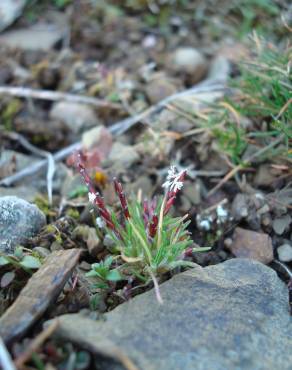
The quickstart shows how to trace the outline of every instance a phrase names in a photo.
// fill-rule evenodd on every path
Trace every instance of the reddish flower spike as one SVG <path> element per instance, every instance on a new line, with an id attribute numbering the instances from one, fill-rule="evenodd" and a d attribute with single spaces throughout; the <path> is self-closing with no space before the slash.
<path id="1" fill-rule="evenodd" d="M 167 200 L 164 211 L 164 215 L 166 215 L 169 211 L 173 204 L 176 197 L 174 196 L 173 196 Z"/>
<path id="2" fill-rule="evenodd" d="M 149 236 L 152 238 L 154 238 L 156 234 L 158 225 L 158 220 L 159 220 L 157 215 L 155 213 L 152 218 L 152 220 L 149 226 Z"/>
<path id="3" fill-rule="evenodd" d="M 115 190 L 119 198 L 121 205 L 125 218 L 130 218 L 130 214 L 129 213 L 127 201 L 125 196 L 123 192 L 123 189 L 121 183 L 116 180 L 118 179 L 114 179 L 114 184 Z"/>

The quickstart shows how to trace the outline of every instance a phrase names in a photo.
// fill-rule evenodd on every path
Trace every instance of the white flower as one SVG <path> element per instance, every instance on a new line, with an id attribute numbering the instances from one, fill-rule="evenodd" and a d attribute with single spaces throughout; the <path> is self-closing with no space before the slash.
<path id="1" fill-rule="evenodd" d="M 185 171 L 185 170 L 178 172 L 175 166 L 171 166 L 169 170 L 168 169 L 168 174 L 166 180 L 166 182 L 161 186 L 168 190 L 176 192 L 182 188 L 183 186 L 183 181 L 180 180 Z"/>
<path id="2" fill-rule="evenodd" d="M 88 195 L 89 200 L 91 203 L 95 203 L 94 202 L 96 198 L 96 195 L 92 192 L 89 192 Z"/>
<path id="3" fill-rule="evenodd" d="M 201 220 L 199 224 L 200 228 L 206 231 L 209 231 L 211 227 L 210 221 L 208 220 Z"/>
<path id="4" fill-rule="evenodd" d="M 105 227 L 106 225 L 105 221 L 100 217 L 97 217 L 96 219 L 96 223 L 98 227 L 99 228 L 101 229 Z"/>
<path id="5" fill-rule="evenodd" d="M 222 222 L 222 223 L 226 221 L 227 221 L 228 217 L 228 213 L 226 209 L 222 207 L 223 206 L 219 204 L 219 206 L 217 206 L 216 211 L 219 223 Z"/>

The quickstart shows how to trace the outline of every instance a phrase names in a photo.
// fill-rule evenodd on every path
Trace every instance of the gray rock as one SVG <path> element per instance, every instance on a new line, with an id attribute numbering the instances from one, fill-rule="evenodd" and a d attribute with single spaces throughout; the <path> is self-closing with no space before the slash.
<path id="1" fill-rule="evenodd" d="M 46 221 L 45 215 L 39 210 L 37 206 L 14 196 L 0 197 L 0 251 L 6 253 L 13 253 L 15 247 L 19 244 L 24 243 L 28 238 L 33 236 L 45 225 Z"/>
<path id="2" fill-rule="evenodd" d="M 129 195 L 136 194 L 137 194 L 140 189 L 142 192 L 142 198 L 146 197 L 150 197 L 153 191 L 153 185 L 149 177 L 147 176 L 139 176 L 137 180 L 131 183 L 127 183 L 125 187 L 125 193 Z"/>
<path id="3" fill-rule="evenodd" d="M 16 196 L 29 202 L 33 202 L 37 196 L 40 196 L 40 192 L 38 190 L 31 186 L 18 186 L 14 187 L 0 187 L 0 197 L 9 196 Z"/>
<path id="4" fill-rule="evenodd" d="M 15 193 L 12 188 L 12 193 L 7 189 L 1 188 L 0 195 L 16 195 L 28 201 L 33 201 L 34 197 L 39 192 L 45 193 L 47 190 L 47 183 L 46 176 L 44 171 L 38 171 L 34 176 L 30 176 L 25 178 L 18 181 L 12 185 L 16 185 Z M 26 155 L 10 150 L 4 150 L 1 154 L 0 166 L 8 164 L 15 160 L 15 173 L 39 161 L 39 158 L 30 155 Z M 60 189 L 68 172 L 68 168 L 62 163 L 57 163 L 53 181 L 53 191 L 57 193 Z M 22 197 L 24 191 L 26 187 L 26 193 Z"/>
<path id="5" fill-rule="evenodd" d="M 191 77 L 191 83 L 193 84 L 199 81 L 205 74 L 207 69 L 206 66 L 206 61 L 203 55 L 196 49 L 192 47 L 179 47 L 173 54 L 170 58 L 170 67 L 175 71 L 179 73 L 185 73 Z"/>
<path id="6" fill-rule="evenodd" d="M 159 102 L 167 97 L 176 93 L 177 92 L 177 88 L 171 81 L 164 77 L 165 78 L 158 78 L 154 79 L 147 84 L 146 89 L 146 94 L 151 104 L 155 104 Z"/>
<path id="7" fill-rule="evenodd" d="M 5 32 L 0 38 L 0 44 L 12 48 L 19 48 L 23 50 L 31 50 L 29 51 L 42 50 L 47 51 L 54 47 L 56 43 L 62 39 L 64 32 L 59 26 L 52 24 L 47 24 L 37 24 L 32 26 L 28 28 L 22 28 Z"/>
<path id="8" fill-rule="evenodd" d="M 192 123 L 187 119 L 183 117 L 178 117 L 177 114 L 175 120 L 171 121 L 169 126 L 170 130 L 180 133 L 184 133 L 192 129 L 193 127 L 193 123 Z"/>
<path id="9" fill-rule="evenodd" d="M 86 242 L 89 254 L 96 259 L 98 254 L 100 252 L 104 249 L 104 247 L 101 241 L 96 232 L 96 229 L 92 227 L 90 227 L 88 231 L 88 236 Z"/>
<path id="10" fill-rule="evenodd" d="M 290 224 L 292 220 L 291 216 L 287 214 L 285 216 L 277 218 L 274 220 L 272 225 L 274 230 L 277 235 L 281 235 L 286 231 L 289 229 Z"/>
<path id="11" fill-rule="evenodd" d="M 278 247 L 277 251 L 278 255 L 280 261 L 285 262 L 291 262 L 292 260 L 292 247 L 290 244 L 286 243 Z"/>
<path id="12" fill-rule="evenodd" d="M 79 133 L 94 126 L 101 124 L 97 117 L 94 111 L 91 107 L 84 104 L 71 102 L 60 101 L 54 105 L 50 113 L 50 117 L 53 119 L 58 120 L 62 122 L 74 133 Z"/>
<path id="13" fill-rule="evenodd" d="M 109 155 L 109 160 L 114 162 L 114 166 L 116 167 L 129 168 L 133 164 L 139 160 L 139 156 L 137 152 L 134 147 L 129 145 L 125 145 L 119 142 L 115 142 L 112 147 L 111 151 Z"/>
<path id="14" fill-rule="evenodd" d="M 73 193 L 79 188 L 84 187 L 84 181 L 82 177 L 81 177 L 79 173 L 76 174 L 68 173 L 64 181 L 61 189 L 61 193 L 65 198 L 69 198 L 71 195 L 71 193 Z"/>
<path id="15" fill-rule="evenodd" d="M 257 170 L 254 178 L 254 182 L 255 186 L 268 186 L 276 179 L 277 175 L 273 173 L 273 169 L 270 164 L 263 164 L 259 166 L 258 170 Z"/>
<path id="16" fill-rule="evenodd" d="M 15 171 L 19 171 L 25 167 L 26 167 L 32 164 L 38 160 L 38 158 L 34 156 L 30 156 L 11 150 L 4 150 L 1 152 L 0 165 L 1 166 L 9 165 L 10 163 L 14 163 L 15 165 Z"/>
<path id="17" fill-rule="evenodd" d="M 256 232 L 238 227 L 236 228 L 233 235 L 233 242 L 230 247 L 231 252 L 237 257 L 250 258 L 261 262 L 265 264 L 270 263 L 273 259 L 273 251 L 272 240 L 268 234 Z"/>
<path id="18" fill-rule="evenodd" d="M 196 70 L 197 66 L 201 67 L 205 62 L 204 56 L 196 49 L 192 47 L 181 47 L 174 51 L 172 62 L 173 61 L 174 64 L 174 68 L 180 71 L 191 73 Z"/>
<path id="19" fill-rule="evenodd" d="M 105 147 L 104 152 L 106 148 L 108 148 L 108 152 L 110 151 L 112 144 L 112 136 L 110 132 L 102 125 L 95 127 L 83 133 L 82 138 L 82 148 L 89 150 L 93 148 L 99 148 L 103 146 Z"/>
<path id="20" fill-rule="evenodd" d="M 0 7 L 0 32 L 6 28 L 14 22 L 21 14 L 23 8 L 26 2 L 26 0 L 1 0 Z"/>
<path id="21" fill-rule="evenodd" d="M 292 361 L 292 326 L 288 306 L 288 295 L 286 287 L 273 270 L 257 262 L 243 259 L 233 259 L 218 265 L 204 268 L 199 267 L 178 275 L 160 286 L 161 294 L 165 304 L 160 305 L 156 300 L 153 290 L 138 296 L 105 315 L 105 319 L 97 322 L 78 314 L 58 316 L 59 324 L 56 331 L 57 336 L 75 342 L 96 354 L 114 358 L 114 362 L 105 364 L 98 358 L 100 369 L 114 370 L 128 368 L 143 370 L 270 370 L 278 369 L 290 370 Z M 118 365 L 117 361 L 122 362 L 124 366 Z"/>
<path id="22" fill-rule="evenodd" d="M 238 193 L 235 197 L 232 204 L 231 211 L 231 212 L 233 216 L 236 221 L 239 221 L 248 216 L 248 208 L 249 210 L 248 203 L 248 196 L 244 194 Z"/>
<path id="23" fill-rule="evenodd" d="M 184 186 L 183 189 L 183 193 L 189 200 L 193 205 L 197 205 L 201 203 L 201 186 L 199 181 L 191 182 L 187 181 Z"/>

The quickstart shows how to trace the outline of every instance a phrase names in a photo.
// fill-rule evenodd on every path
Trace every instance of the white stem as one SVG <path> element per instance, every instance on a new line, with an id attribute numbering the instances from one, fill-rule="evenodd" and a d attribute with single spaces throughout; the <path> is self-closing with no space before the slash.
<path id="1" fill-rule="evenodd" d="M 160 303 L 158 304 L 163 304 L 163 300 L 161 296 L 158 282 L 155 276 L 151 270 L 149 268 L 149 272 L 151 277 L 154 284 L 154 288 L 157 300 Z"/>

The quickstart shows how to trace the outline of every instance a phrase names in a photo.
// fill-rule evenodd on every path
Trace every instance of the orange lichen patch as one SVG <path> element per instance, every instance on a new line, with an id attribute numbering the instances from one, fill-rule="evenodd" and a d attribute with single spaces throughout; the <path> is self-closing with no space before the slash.
<path id="1" fill-rule="evenodd" d="M 105 188 L 106 185 L 108 181 L 108 178 L 106 174 L 100 171 L 96 171 L 94 174 L 94 182 L 99 186 L 103 188 Z"/>

